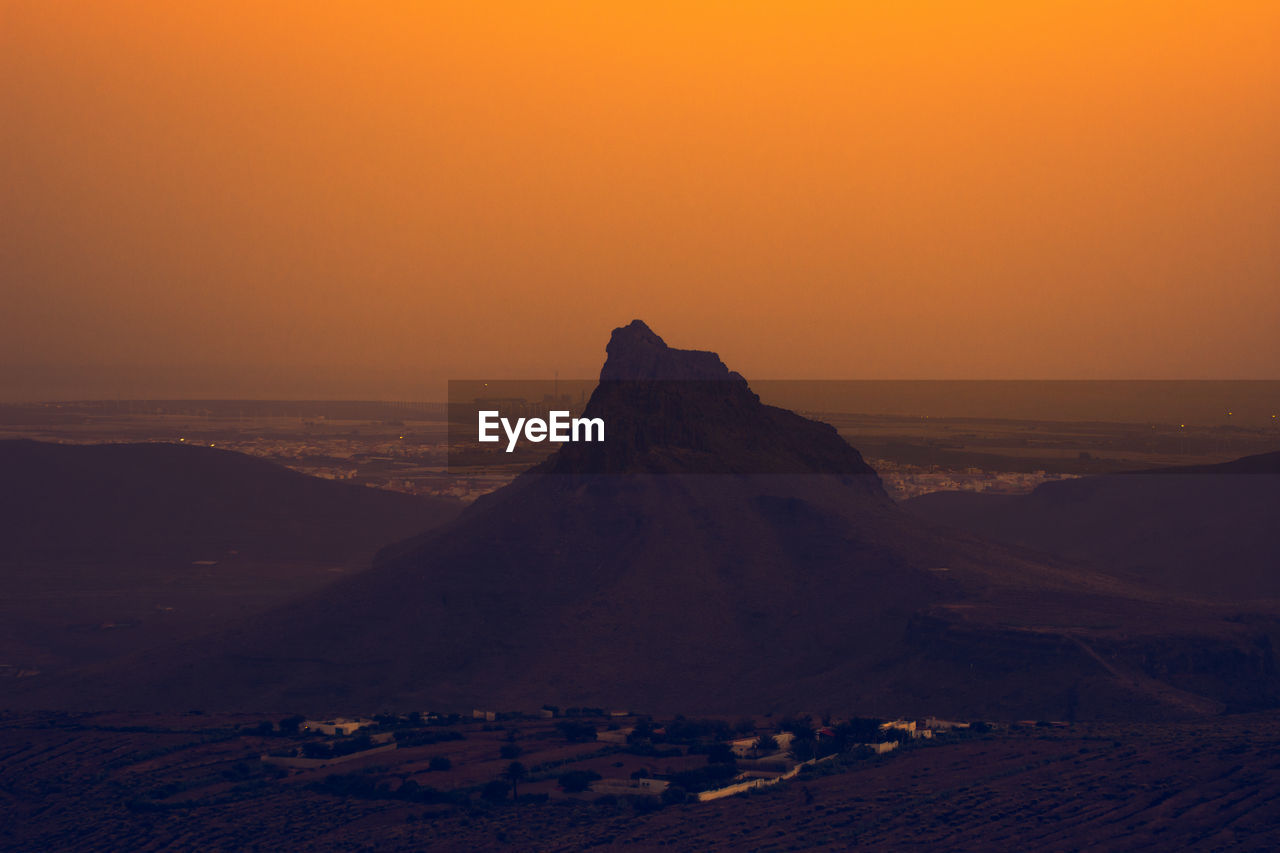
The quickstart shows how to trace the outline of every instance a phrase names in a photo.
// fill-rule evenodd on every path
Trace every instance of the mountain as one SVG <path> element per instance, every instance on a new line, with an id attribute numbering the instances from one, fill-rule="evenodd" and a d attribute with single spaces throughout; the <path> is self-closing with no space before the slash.
<path id="1" fill-rule="evenodd" d="M 1022 546 L 1158 588 L 1189 595 L 1226 599 L 1280 598 L 1280 456 L 1280 452 L 1247 457 L 1222 464 L 1178 467 L 1044 483 L 1028 495 L 994 495 L 958 492 L 936 492 L 907 501 L 902 506 L 918 516 L 1008 544 Z"/>
<path id="2" fill-rule="evenodd" d="M 326 564 L 367 561 L 380 546 L 456 516 L 460 506 L 451 500 L 410 496 L 310 477 L 271 462 L 221 449 L 163 443 L 72 445 L 8 439 L 0 444 L 0 562 L 122 561 L 144 559 L 221 560 L 234 553 L 241 558 L 320 561 Z"/>
<path id="3" fill-rule="evenodd" d="M 673 349 L 639 320 L 612 332 L 600 382 L 583 412 L 608 424 L 604 444 L 569 444 L 444 527 L 384 550 L 372 569 L 211 638 L 135 660 L 129 670 L 79 674 L 74 697 L 79 704 L 357 712 L 377 708 L 535 708 L 543 703 L 726 714 L 803 709 L 988 718 L 1178 717 L 1274 703 L 1280 692 L 1267 615 L 1248 618 L 1156 597 L 1102 574 L 1026 555 L 930 524 L 904 512 L 887 497 L 876 474 L 833 428 L 763 404 L 713 353 Z M 70 691 L 49 683 L 42 702 Z"/>

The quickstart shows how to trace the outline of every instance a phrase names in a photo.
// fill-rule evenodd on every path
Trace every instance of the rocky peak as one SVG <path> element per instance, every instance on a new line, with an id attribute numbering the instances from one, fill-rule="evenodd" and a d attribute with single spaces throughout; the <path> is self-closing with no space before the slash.
<path id="1" fill-rule="evenodd" d="M 832 426 L 763 404 L 741 375 L 728 369 L 715 352 L 671 348 L 640 319 L 613 331 L 599 382 L 583 414 L 605 419 L 606 439 L 603 444 L 564 445 L 543 467 L 544 471 L 579 473 L 768 473 L 864 475 L 866 489 L 883 496 L 878 478 Z"/>
<path id="2" fill-rule="evenodd" d="M 600 373 L 601 381 L 732 381 L 746 384 L 742 376 L 729 370 L 715 353 L 706 351 L 673 349 L 669 346 L 641 320 L 635 319 L 628 325 L 614 329 L 606 349 L 607 359 Z"/>

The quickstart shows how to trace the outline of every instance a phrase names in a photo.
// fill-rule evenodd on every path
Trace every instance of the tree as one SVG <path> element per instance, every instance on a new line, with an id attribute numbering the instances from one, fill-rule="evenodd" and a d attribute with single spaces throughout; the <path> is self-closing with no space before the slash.
<path id="1" fill-rule="evenodd" d="M 650 718 L 641 718 L 637 722 L 632 731 L 627 737 L 627 742 L 633 744 L 640 743 L 652 740 L 653 736 L 653 727 Z"/>
<path id="2" fill-rule="evenodd" d="M 528 774 L 526 769 L 522 763 L 517 761 L 510 763 L 501 776 L 511 784 L 513 799 L 518 799 L 518 783 L 526 778 Z"/>
<path id="3" fill-rule="evenodd" d="M 587 791 L 591 782 L 601 778 L 600 774 L 593 771 L 579 769 L 568 771 L 560 775 L 558 781 L 561 788 L 568 793 L 579 793 Z"/>
<path id="4" fill-rule="evenodd" d="M 790 751 L 791 756 L 796 760 L 801 762 L 808 761 L 814 758 L 816 753 L 815 746 L 815 741 L 812 735 L 806 738 L 798 735 L 792 740 Z"/>
<path id="5" fill-rule="evenodd" d="M 565 739 L 571 742 L 586 742 L 596 740 L 597 734 L 595 726 L 589 723 L 569 720 L 556 723 L 557 728 Z"/>
<path id="6" fill-rule="evenodd" d="M 523 751 L 521 747 L 513 743 L 508 743 L 500 747 L 500 756 L 505 759 L 515 759 L 519 757 Z"/>
<path id="7" fill-rule="evenodd" d="M 306 719 L 300 715 L 294 715 L 280 720 L 279 727 L 282 734 L 289 735 L 296 735 L 299 731 L 300 726 Z"/>
<path id="8" fill-rule="evenodd" d="M 754 745 L 755 751 L 759 754 L 765 755 L 774 753 L 779 750 L 779 744 L 776 738 L 768 734 L 762 734 L 756 741 Z"/>
<path id="9" fill-rule="evenodd" d="M 809 718 L 785 718 L 780 725 L 782 730 L 792 733 L 793 737 L 790 750 L 792 757 L 801 762 L 813 759 L 816 755 L 816 731 Z"/>
<path id="10" fill-rule="evenodd" d="M 324 758 L 332 757 L 332 750 L 327 744 L 320 742 L 307 742 L 302 745 L 302 757 L 315 759 Z"/>
<path id="11" fill-rule="evenodd" d="M 664 805 L 675 805 L 684 803 L 688 798 L 688 792 L 683 788 L 676 785 L 671 785 L 662 792 L 661 799 Z"/>
<path id="12" fill-rule="evenodd" d="M 446 771 L 452 768 L 451 761 L 448 757 L 442 756 L 436 756 L 430 759 L 428 769 L 431 771 Z"/>
<path id="13" fill-rule="evenodd" d="M 732 749 L 728 744 L 720 743 L 713 743 L 707 749 L 707 757 L 708 763 L 727 764 L 735 764 L 736 760 Z"/>
<path id="14" fill-rule="evenodd" d="M 877 718 L 863 717 L 853 717 L 846 722 L 837 727 L 837 732 L 846 734 L 849 741 L 855 743 L 867 743 L 878 742 L 883 721 Z"/>
<path id="15" fill-rule="evenodd" d="M 781 729 L 792 733 L 796 739 L 803 740 L 812 740 L 816 734 L 815 729 L 807 717 L 802 719 L 790 718 L 784 719 L 780 725 Z"/>

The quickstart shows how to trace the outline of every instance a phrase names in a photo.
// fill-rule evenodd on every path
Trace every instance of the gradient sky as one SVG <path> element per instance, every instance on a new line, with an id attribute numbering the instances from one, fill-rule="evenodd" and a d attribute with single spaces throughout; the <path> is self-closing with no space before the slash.
<path id="1" fill-rule="evenodd" d="M 445 377 L 595 375 L 610 328 L 640 316 L 673 345 L 713 349 L 750 378 L 1280 378 L 1280 2 L 623 2 L 593 3 L 72 2 L 0 0 L 0 396 L 426 396 Z"/>

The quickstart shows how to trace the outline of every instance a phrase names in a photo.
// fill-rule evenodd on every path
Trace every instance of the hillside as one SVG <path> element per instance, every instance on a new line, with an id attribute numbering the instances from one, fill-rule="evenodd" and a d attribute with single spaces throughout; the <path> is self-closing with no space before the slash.
<path id="1" fill-rule="evenodd" d="M 1218 465 L 1179 467 L 1045 483 L 1026 496 L 949 492 L 931 493 L 903 503 L 904 508 L 920 517 L 1012 545 L 1022 546 L 1171 592 L 1227 600 L 1280 599 L 1280 466 L 1280 452 L 1247 457 Z"/>
<path id="2" fill-rule="evenodd" d="M 7 593 L 0 601 L 0 676 L 40 673 L 36 683 L 73 667 L 111 660 L 218 628 L 254 612 L 290 601 L 369 565 L 370 558 L 382 546 L 455 517 L 459 505 L 447 500 L 425 499 L 312 478 L 262 460 L 219 449 L 165 444 L 72 445 L 0 440 L 0 577 Z"/>
<path id="3" fill-rule="evenodd" d="M 436 524 L 458 513 L 456 502 L 411 496 L 309 477 L 265 460 L 214 448 L 159 443 L 74 445 L 11 440 L 0 442 L 0 561 L 122 560 L 159 557 L 191 561 L 225 559 L 232 551 L 245 558 L 342 562 L 368 559 L 379 546 Z"/>
<path id="4" fill-rule="evenodd" d="M 478 501 L 449 526 L 386 550 L 374 568 L 209 640 L 80 682 L 79 703 L 273 709 L 536 707 L 551 704 L 731 713 L 836 707 L 883 715 L 935 713 L 966 718 L 1177 717 L 1272 704 L 1280 693 L 1268 632 L 1273 622 L 1226 619 L 1218 612 L 1170 602 L 1097 573 L 1033 558 L 919 521 L 889 501 L 875 474 L 833 428 L 760 404 L 746 383 L 711 353 L 671 349 L 639 321 L 614 331 L 600 382 L 585 410 L 611 424 L 604 445 L 567 445 L 507 487 Z"/>

